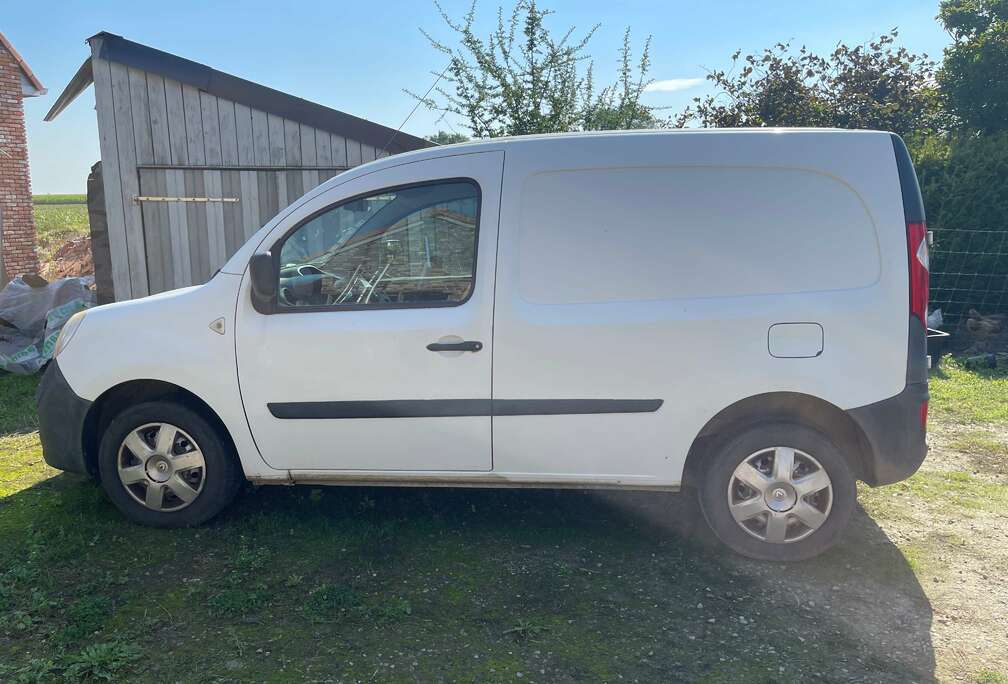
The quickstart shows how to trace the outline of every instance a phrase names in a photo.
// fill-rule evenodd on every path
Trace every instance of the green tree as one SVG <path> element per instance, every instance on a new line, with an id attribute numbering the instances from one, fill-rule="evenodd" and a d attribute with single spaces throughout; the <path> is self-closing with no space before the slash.
<path id="1" fill-rule="evenodd" d="M 953 43 L 945 49 L 943 62 L 938 72 L 938 80 L 948 108 L 966 127 L 984 133 L 1008 130 L 1008 0 L 942 0 L 938 17 L 953 39 Z"/>
<path id="2" fill-rule="evenodd" d="M 680 127 L 695 123 L 705 127 L 734 127 L 799 126 L 889 130 L 905 135 L 917 132 L 928 133 L 939 130 L 943 125 L 940 104 L 933 80 L 934 64 L 924 55 L 916 55 L 895 44 L 899 32 L 895 29 L 866 44 L 853 47 L 841 43 L 827 56 L 817 55 L 803 46 L 795 52 L 788 43 L 779 43 L 761 53 L 743 56 L 739 50 L 731 57 L 735 68 L 710 72 L 706 78 L 718 88 L 715 94 L 694 98 L 693 104 L 677 117 L 675 124 Z"/>
<path id="3" fill-rule="evenodd" d="M 446 145 L 460 143 L 469 141 L 468 136 L 460 133 L 440 130 L 435 134 L 426 136 L 426 139 L 439 145 Z"/>
<path id="4" fill-rule="evenodd" d="M 960 136 L 934 136 L 910 146 L 925 205 L 929 227 L 939 232 L 944 228 L 958 229 L 1008 230 L 1005 218 L 1008 214 L 1008 131 L 979 137 L 966 135 Z M 1006 269 L 1002 264 L 1000 271 L 1005 273 Z"/>
<path id="5" fill-rule="evenodd" d="M 580 37 L 575 37 L 575 26 L 555 35 L 545 23 L 553 11 L 540 9 L 533 0 L 519 0 L 508 14 L 498 8 L 496 27 L 485 40 L 475 32 L 475 1 L 461 21 L 453 19 L 436 3 L 443 20 L 455 35 L 456 43 L 440 42 L 424 31 L 433 48 L 450 60 L 442 78 L 448 84 L 433 87 L 434 96 L 407 92 L 432 110 L 461 118 L 474 137 L 488 137 L 603 129 L 628 129 L 654 126 L 656 122 L 652 109 L 641 103 L 641 97 L 648 82 L 650 37 L 646 40 L 640 58 L 635 63 L 631 50 L 629 29 L 625 32 L 616 82 L 597 91 L 594 83 L 593 64 L 587 53 L 587 44 L 600 26 L 595 26 Z"/>

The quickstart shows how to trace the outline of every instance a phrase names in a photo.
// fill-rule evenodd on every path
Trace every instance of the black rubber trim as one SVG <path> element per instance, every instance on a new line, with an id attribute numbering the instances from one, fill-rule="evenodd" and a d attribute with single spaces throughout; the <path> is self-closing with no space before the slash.
<path id="1" fill-rule="evenodd" d="M 891 136 L 901 188 L 902 198 L 906 223 L 922 223 L 926 221 L 923 201 L 918 182 L 908 150 L 903 140 L 897 135 L 893 133 Z"/>
<path id="2" fill-rule="evenodd" d="M 493 400 L 493 415 L 498 416 L 591 414 L 622 413 L 645 413 L 656 412 L 663 404 L 663 399 L 616 400 L 612 399 L 554 399 L 549 400 Z"/>
<path id="3" fill-rule="evenodd" d="M 247 105 L 259 110 L 297 121 L 359 141 L 380 150 L 387 145 L 390 154 L 436 146 L 433 142 L 336 110 L 294 96 L 214 69 L 205 65 L 102 31 L 91 38 L 101 38 L 100 58 L 162 75 L 193 86 L 210 94 Z"/>
<path id="4" fill-rule="evenodd" d="M 51 361 L 41 380 L 36 393 L 39 421 L 39 433 L 45 462 L 56 469 L 83 474 L 89 474 L 83 449 L 83 426 L 92 403 L 75 394 L 65 379 L 56 361 Z"/>
<path id="5" fill-rule="evenodd" d="M 276 402 L 267 404 L 267 408 L 274 417 L 281 419 L 344 419 L 479 416 L 557 415 L 655 412 L 662 406 L 663 400 L 568 399 L 532 400 L 450 399 L 438 400 L 326 401 L 322 402 Z"/>
<path id="6" fill-rule="evenodd" d="M 918 470 L 927 454 L 926 431 L 920 422 L 920 405 L 928 399 L 928 386 L 925 382 L 908 384 L 901 393 L 888 399 L 851 410 L 847 412 L 860 428 L 870 447 L 871 458 L 863 478 L 871 486 L 891 484 L 908 478 Z"/>
<path id="7" fill-rule="evenodd" d="M 915 316 L 911 315 L 909 319 L 908 338 L 908 349 L 906 381 L 907 385 L 923 383 L 926 387 L 928 380 L 928 370 L 927 331 L 923 323 Z"/>
<path id="8" fill-rule="evenodd" d="M 863 478 L 870 486 L 890 484 L 907 478 L 917 471 L 927 454 L 926 429 L 920 422 L 921 404 L 929 399 L 928 382 L 926 329 L 916 316 L 909 316 L 908 351 L 905 388 L 901 393 L 890 398 L 851 410 L 847 412 L 860 428 L 868 444 L 868 463 Z"/>

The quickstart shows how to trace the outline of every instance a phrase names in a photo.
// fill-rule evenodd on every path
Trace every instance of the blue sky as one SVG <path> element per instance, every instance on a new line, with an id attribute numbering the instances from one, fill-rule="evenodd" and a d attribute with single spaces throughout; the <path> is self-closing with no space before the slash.
<path id="1" fill-rule="evenodd" d="M 34 192 L 83 192 L 89 167 L 99 156 L 93 94 L 90 88 L 52 123 L 42 123 L 45 113 L 88 53 L 84 39 L 103 29 L 228 72 L 396 128 L 415 104 L 401 89 L 425 91 L 432 81 L 429 71 L 443 68 L 445 60 L 431 49 L 417 28 L 422 27 L 441 39 L 450 37 L 432 2 L 426 0 L 355 3 L 245 0 L 241 2 L 176 0 L 152 3 L 142 0 L 37 4 L 7 0 L 0 27 L 49 90 L 46 96 L 25 100 Z M 599 80 L 612 78 L 624 26 L 632 29 L 636 47 L 652 33 L 652 77 L 673 87 L 695 83 L 709 69 L 727 67 L 734 50 L 756 51 L 777 41 L 792 41 L 825 53 L 839 41 L 859 44 L 893 27 L 900 27 L 900 40 L 908 49 L 938 58 L 949 39 L 936 22 L 937 0 L 848 0 L 844 2 L 720 0 L 716 2 L 548 0 L 541 3 L 556 10 L 552 25 L 559 29 L 573 24 L 582 32 L 596 22 L 602 25 L 590 44 Z M 707 89 L 702 83 L 686 88 L 660 90 L 647 94 L 647 103 L 679 109 Z M 420 108 L 403 129 L 421 136 L 436 131 L 436 115 Z M 478 23 L 489 30 L 499 2 L 480 0 L 477 4 Z M 468 8 L 468 0 L 443 0 L 443 6 L 456 17 Z"/>

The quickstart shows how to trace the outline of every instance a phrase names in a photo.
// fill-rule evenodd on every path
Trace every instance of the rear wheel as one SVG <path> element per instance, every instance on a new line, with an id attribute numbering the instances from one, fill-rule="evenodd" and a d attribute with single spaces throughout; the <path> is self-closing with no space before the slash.
<path id="1" fill-rule="evenodd" d="M 159 527 L 180 527 L 197 525 L 213 517 L 232 501 L 240 486 L 242 477 L 235 455 L 226 447 L 218 432 L 199 414 L 181 405 L 165 401 L 155 401 L 131 407 L 113 419 L 105 431 L 100 445 L 99 462 L 102 485 L 112 502 L 131 520 L 145 525 Z"/>
<path id="2" fill-rule="evenodd" d="M 719 539 L 738 553 L 757 559 L 789 561 L 806 559 L 823 552 L 834 544 L 847 525 L 856 503 L 856 484 L 850 468 L 841 452 L 824 434 L 801 425 L 781 422 L 746 427 L 722 440 L 707 465 L 699 495 L 704 516 Z"/>

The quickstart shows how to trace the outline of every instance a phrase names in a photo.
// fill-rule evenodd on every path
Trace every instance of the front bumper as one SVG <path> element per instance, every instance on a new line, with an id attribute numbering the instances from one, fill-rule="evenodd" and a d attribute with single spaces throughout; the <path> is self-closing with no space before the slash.
<path id="1" fill-rule="evenodd" d="M 39 430 L 44 460 L 52 467 L 66 471 L 90 475 L 83 448 L 83 432 L 86 417 L 91 406 L 90 402 L 76 395 L 65 379 L 55 359 L 48 366 L 38 387 L 36 397 L 39 419 Z"/>
<path id="2" fill-rule="evenodd" d="M 918 470 L 927 454 L 926 431 L 921 419 L 921 404 L 929 399 L 927 381 L 908 384 L 902 393 L 885 400 L 847 411 L 861 429 L 868 443 L 870 456 L 863 479 L 871 486 L 891 484 L 908 478 Z"/>

